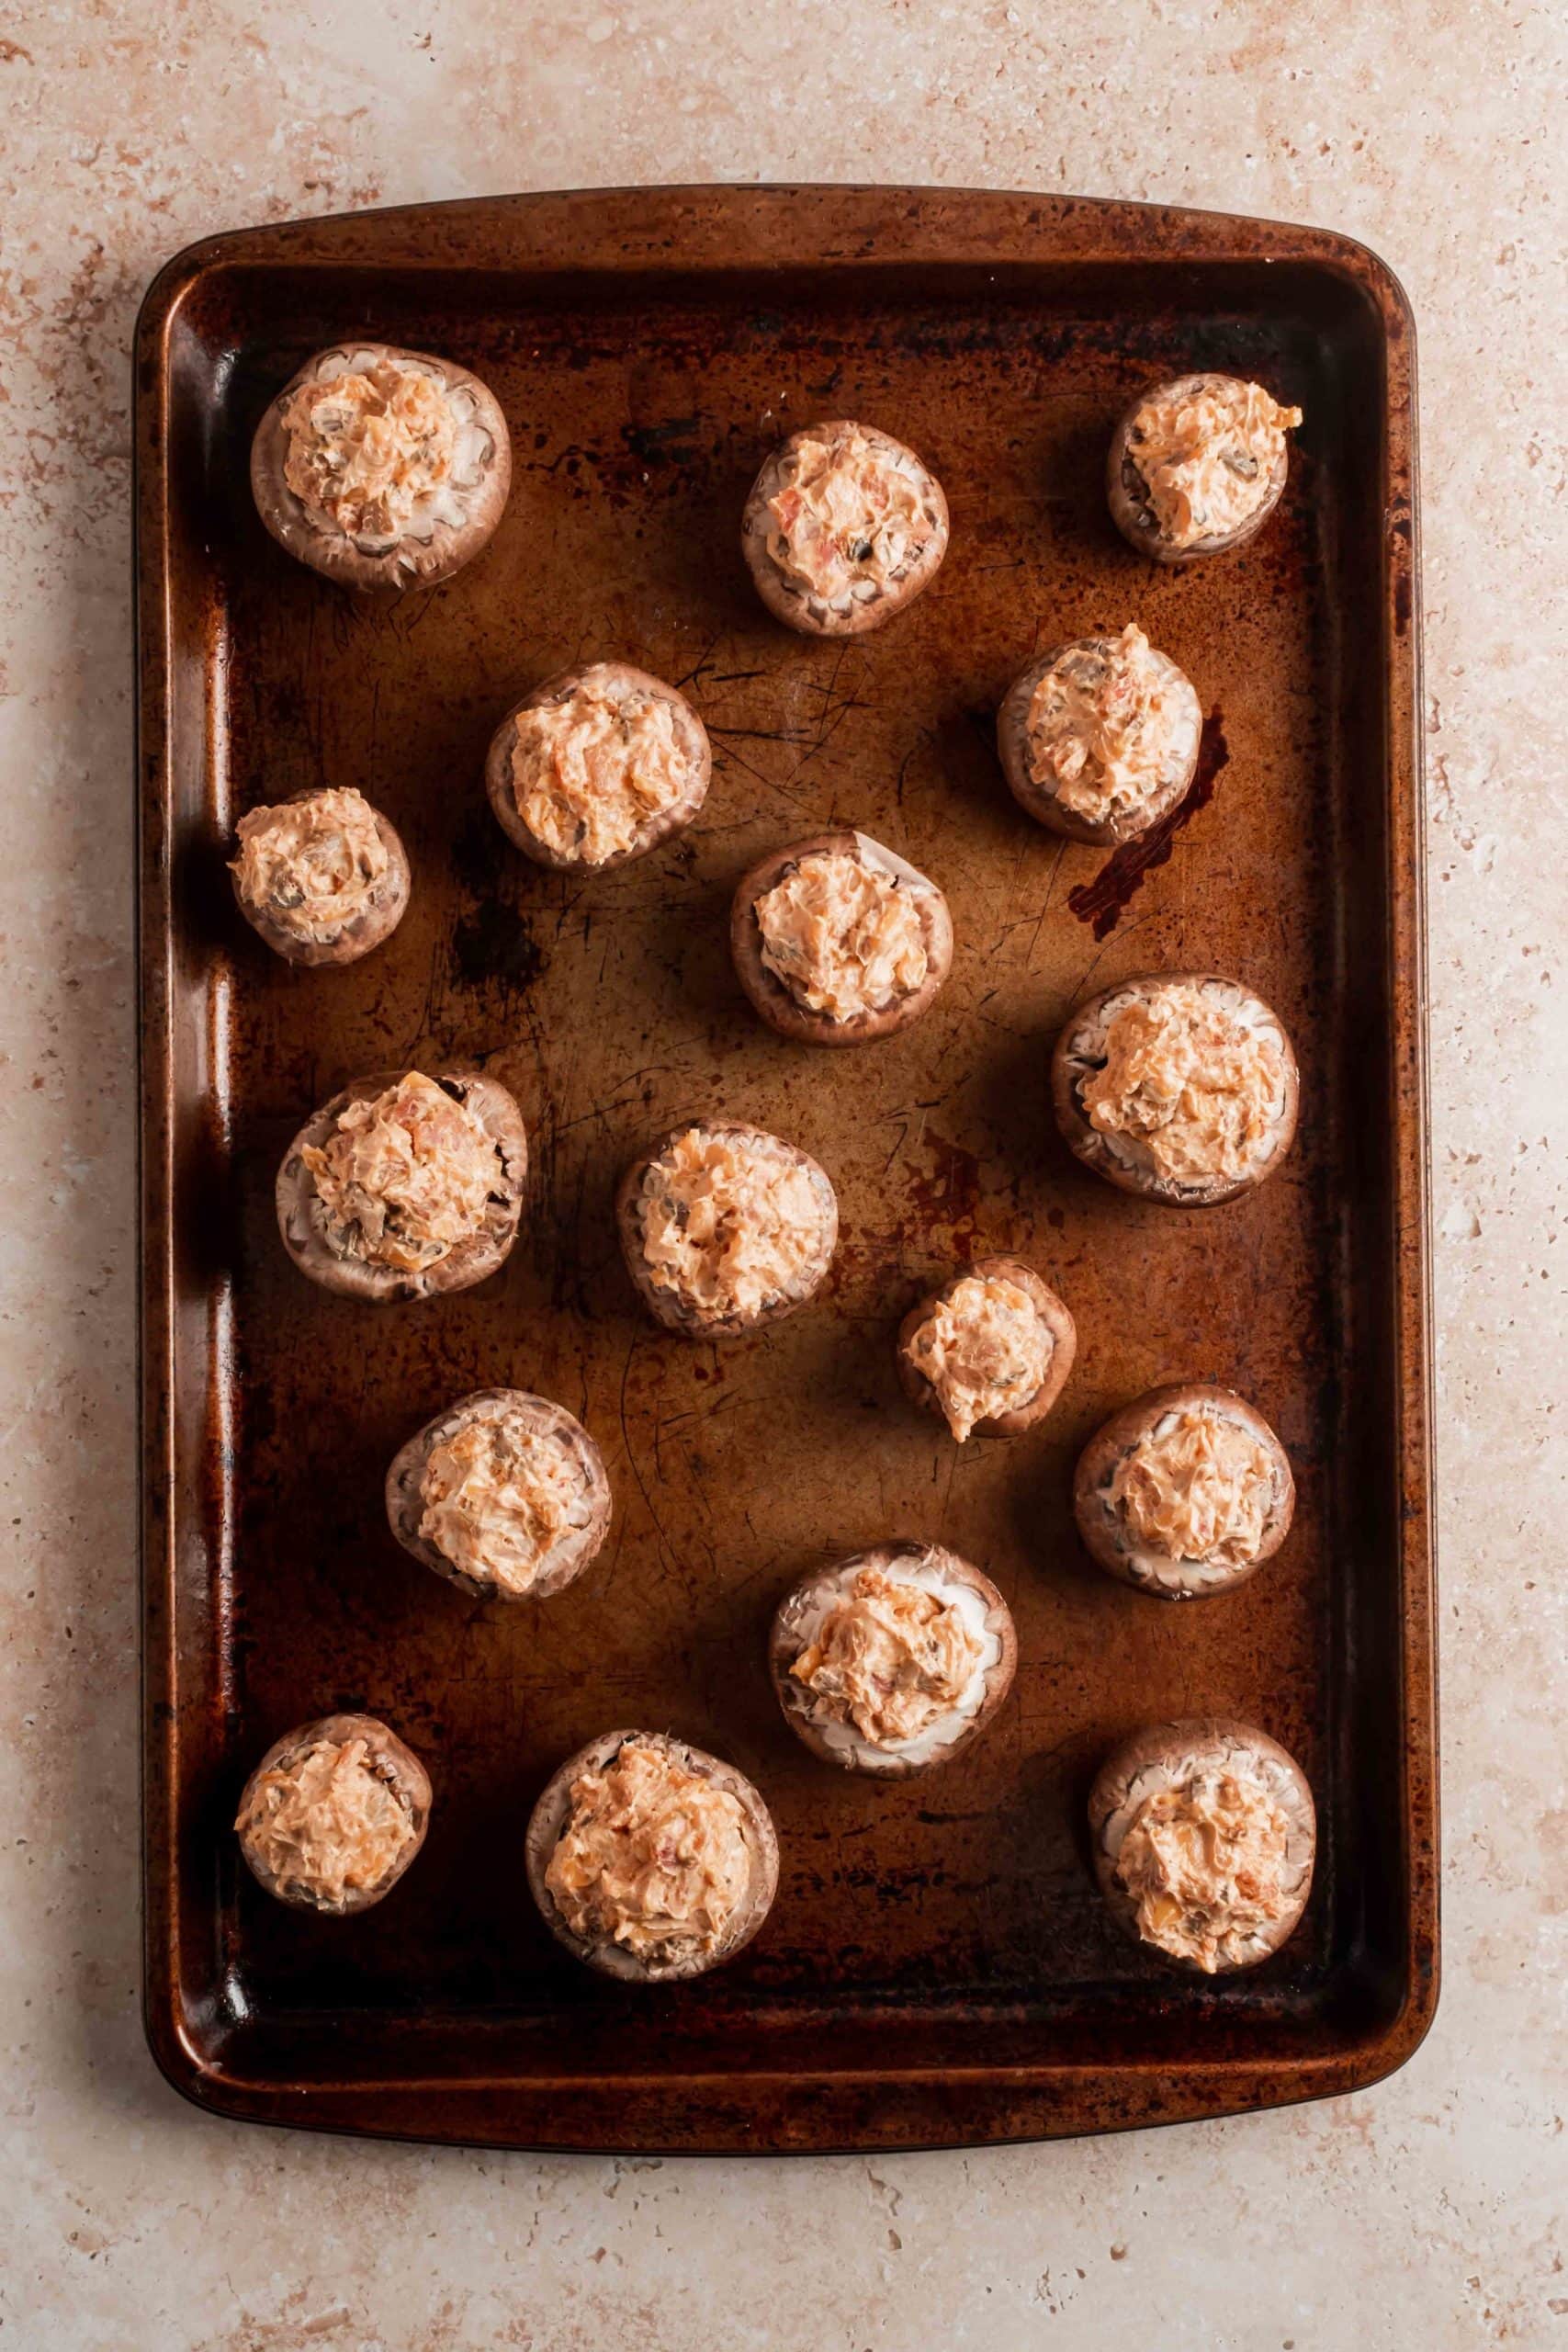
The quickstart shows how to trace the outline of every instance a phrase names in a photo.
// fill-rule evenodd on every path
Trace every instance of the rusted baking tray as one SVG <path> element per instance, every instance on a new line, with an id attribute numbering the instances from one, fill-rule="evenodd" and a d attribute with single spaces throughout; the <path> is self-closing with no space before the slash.
<path id="1" fill-rule="evenodd" d="M 181 2090 L 225 2114 L 343 2130 L 562 2149 L 809 2150 L 978 2143 L 1224 2113 L 1365 2086 L 1416 2047 L 1437 2000 L 1437 1887 L 1412 327 L 1398 285 L 1365 249 L 1331 234 L 1239 219 L 994 193 L 728 187 L 512 198 L 263 229 L 196 246 L 164 270 L 145 302 L 138 345 L 144 1253 L 146 2010 L 155 2056 Z M 512 424 L 516 487 L 495 544 L 468 571 L 393 607 L 355 603 L 276 550 L 250 505 L 245 453 L 263 403 L 310 350 L 357 333 L 453 356 L 491 382 Z M 524 1883 L 522 1826 L 550 1769 L 587 1736 L 618 1723 L 676 1730 L 739 1764 L 763 1789 L 782 1835 L 782 1889 L 763 1935 L 729 1970 L 649 1993 L 592 1977 L 547 1939 Z M 275 1164 L 302 1115 L 355 1072 L 474 1057 L 502 1075 L 529 1118 L 535 1158 L 523 1239 L 503 1273 L 469 1294 L 392 1310 L 343 1301 L 300 1280 L 272 1223 Z M 1087 1871 L 1082 1802 L 1098 1758 L 1143 1719 L 1213 1709 L 1263 1724 L 1308 1766 L 1324 1819 L 1318 1885 L 1303 1928 L 1277 1960 L 1239 1979 L 1183 1979 L 1118 1938 Z M 1284 1013 L 1303 1065 L 1300 1145 L 1278 1180 L 1224 1209 L 1175 1213 L 1114 1193 L 1068 1159 L 1050 1118 L 1048 1049 L 1071 1002 L 1121 974 L 1193 967 L 1235 972 Z M 989 1568 L 1017 1614 L 1021 1663 L 1005 1714 L 967 1756 L 928 1781 L 873 1786 L 815 1762 L 778 1720 L 763 1657 L 771 1606 L 802 1569 L 903 1532 L 942 1538 Z M 828 1292 L 792 1321 L 719 1350 L 666 1335 L 640 1313 L 615 1245 L 612 1188 L 637 1145 L 686 1113 L 748 1117 L 807 1147 L 838 1185 L 844 1234 Z M 783 1044 L 750 1015 L 728 960 L 725 911 L 737 876 L 763 849 L 840 821 L 870 831 L 943 884 L 958 930 L 954 977 L 928 1019 L 897 1039 L 842 1056 Z M 1112 1583 L 1080 1555 L 1068 1518 L 1071 1464 L 1107 1411 L 1158 1381 L 1219 1378 L 1258 1401 L 1289 1445 L 1302 1501 L 1286 1549 L 1233 1597 L 1172 1607 Z M 539 1608 L 476 1606 L 400 1552 L 384 1524 L 381 1476 L 401 1441 L 453 1396 L 500 1381 L 559 1397 L 600 1440 L 615 1491 L 613 1542 L 572 1591 Z M 525 865 L 486 809 L 481 759 L 498 717 L 541 675 L 608 652 L 682 684 L 712 730 L 717 773 L 703 820 L 677 844 L 587 884 Z M 991 748 L 997 700 L 1035 648 L 1136 617 L 1196 680 L 1210 720 L 1200 783 L 1147 865 L 1063 842 L 1016 809 Z M 847 644 L 790 636 L 757 603 L 737 546 L 745 489 L 780 431 L 826 413 L 875 422 L 918 447 L 948 490 L 953 549 L 931 593 L 886 628 Z M 247 1767 L 287 1727 L 344 1706 L 381 1714 L 428 1760 L 437 1792 L 428 1847 L 397 1894 L 361 1919 L 321 1922 L 269 1903 L 243 1872 L 229 1826 Z M 1202 367 L 1258 375 L 1304 411 L 1283 506 L 1244 554 L 1158 572 L 1114 536 L 1100 475 L 1113 415 L 1140 382 Z M 412 912 L 387 947 L 343 972 L 289 970 L 236 920 L 223 865 L 234 819 L 253 803 L 321 782 L 362 785 L 401 829 L 415 871 Z M 1082 1354 L 1059 1408 L 1031 1438 L 956 1448 L 900 1399 L 890 1340 L 910 1301 L 976 1250 L 1021 1251 L 1073 1306 Z"/>

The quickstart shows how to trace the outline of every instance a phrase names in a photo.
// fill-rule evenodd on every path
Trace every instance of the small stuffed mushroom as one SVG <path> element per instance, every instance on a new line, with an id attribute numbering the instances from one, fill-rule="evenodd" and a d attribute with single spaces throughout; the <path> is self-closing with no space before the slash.
<path id="1" fill-rule="evenodd" d="M 796 1146 L 743 1122 L 718 1120 L 682 1125 L 626 1170 L 617 1194 L 617 1222 L 628 1272 L 656 1319 L 687 1337 L 711 1339 L 736 1336 L 792 1314 L 811 1297 L 828 1272 L 838 1237 L 838 1206 L 832 1184 L 821 1166 Z"/>
<path id="2" fill-rule="evenodd" d="M 334 1917 L 362 1911 L 379 1902 L 404 1874 L 423 1844 L 432 1804 L 431 1783 L 423 1763 L 386 1724 L 368 1715 L 344 1713 L 311 1722 L 289 1733 L 269 1748 L 245 1784 L 234 1826 L 243 1858 L 260 1885 L 282 1903 Z"/>
<path id="3" fill-rule="evenodd" d="M 1055 1114 L 1065 1140 L 1083 1164 L 1119 1188 L 1170 1206 L 1209 1206 L 1234 1199 L 1262 1182 L 1281 1165 L 1295 1134 L 1299 1097 L 1297 1062 L 1281 1022 L 1265 1002 L 1239 982 L 1207 972 L 1144 976 L 1118 982 L 1078 1006 L 1063 1028 L 1055 1050 L 1052 1077 Z"/>
<path id="4" fill-rule="evenodd" d="M 602 872 L 643 855 L 692 821 L 703 805 L 711 779 L 711 752 L 705 728 L 680 692 L 628 663 L 606 662 L 558 673 L 536 687 L 509 711 L 492 739 L 486 763 L 486 788 L 496 818 L 513 843 L 533 861 L 547 867 L 583 872 Z"/>
<path id="5" fill-rule="evenodd" d="M 737 1769 L 671 1736 L 618 1729 L 588 1743 L 557 1770 L 534 1808 L 525 1836 L 525 1865 L 530 1889 L 551 1934 L 580 1961 L 602 1973 L 632 1983 L 655 1984 L 695 1977 L 735 1957 L 760 1929 L 776 1894 L 779 1862 L 775 1828 L 759 1791 Z"/>
<path id="6" fill-rule="evenodd" d="M 1153 647 L 1134 622 L 1115 638 L 1084 638 L 1053 649 L 1030 665 L 1013 684 L 998 713 L 998 746 L 1007 782 L 1020 806 L 1040 823 L 1074 840 L 1111 846 L 1145 833 L 1180 802 L 1195 775 L 1201 731 L 1201 711 L 1193 684 L 1169 658 Z"/>
<path id="7" fill-rule="evenodd" d="M 1107 462 L 1107 491 L 1112 519 L 1136 552 L 1161 563 L 1181 564 L 1241 547 L 1258 532 L 1280 500 L 1288 474 L 1287 432 L 1303 423 L 1299 408 L 1280 406 L 1259 384 L 1221 374 L 1201 372 L 1157 384 L 1138 394 L 1115 426 Z"/>
<path id="8" fill-rule="evenodd" d="M 974 1741 L 999 1707 L 1012 1682 L 1018 1649 L 1011 1613 L 998 1589 L 977 1567 L 941 1545 L 902 1540 L 881 1544 L 801 1581 L 784 1597 L 774 1617 L 769 1645 L 770 1670 L 785 1721 L 812 1753 L 845 1770 L 892 1778 L 924 1772 L 957 1755 Z"/>
<path id="9" fill-rule="evenodd" d="M 945 896 L 929 878 L 863 833 L 825 832 L 770 854 L 743 875 L 732 902 L 730 938 L 737 974 L 754 1009 L 779 1034 L 795 1041 L 823 1046 L 854 1046 L 887 1036 L 916 1021 L 931 1003 L 951 968 L 954 935 Z"/>
<path id="10" fill-rule="evenodd" d="M 1294 1515 L 1294 1482 L 1286 1452 L 1267 1420 L 1242 1397 L 1223 1387 L 1182 1383 L 1152 1390 L 1114 1414 L 1091 1439 L 1077 1462 L 1073 1506 L 1081 1538 L 1094 1560 L 1112 1576 L 1159 1597 L 1180 1600 L 1226 1593 L 1248 1579 L 1282 1544 Z"/>
<path id="11" fill-rule="evenodd" d="M 1013 1436 L 1043 1420 L 1060 1395 L 1075 1360 L 1077 1339 L 1074 1318 L 1064 1302 L 1032 1269 L 1014 1257 L 997 1254 L 970 1261 L 904 1317 L 897 1338 L 896 1361 L 900 1382 L 910 1402 L 945 1420 L 955 1441 L 962 1445 L 973 1435 Z"/>
<path id="12" fill-rule="evenodd" d="M 828 638 L 858 634 L 880 626 L 928 587 L 944 558 L 949 538 L 949 510 L 941 486 L 916 453 L 884 432 L 846 419 L 808 425 L 789 436 L 765 460 L 749 494 L 742 520 L 742 549 L 759 594 L 774 616 L 796 631 Z"/>
<path id="13" fill-rule="evenodd" d="M 1308 1782 L 1295 1758 L 1265 1734 L 1231 1719 L 1204 1718 L 1157 1724 L 1135 1734 L 1105 1760 L 1095 1779 L 1088 1804 L 1096 1876 L 1115 1917 L 1137 1939 L 1185 1968 L 1211 1975 L 1253 1966 L 1280 1948 L 1297 1926 L 1310 1894 L 1316 1845 L 1315 1809 Z"/>
<path id="14" fill-rule="evenodd" d="M 300 791 L 283 802 L 252 808 L 237 826 L 237 854 L 229 867 L 239 909 L 268 946 L 292 964 L 307 967 L 341 966 L 355 961 L 381 944 L 401 921 L 410 895 L 410 867 L 402 842 L 389 820 L 353 787 Z"/>
<path id="15" fill-rule="evenodd" d="M 406 1301 L 467 1288 L 483 1280 L 505 1261 L 516 1238 L 527 1159 L 525 1126 L 515 1101 L 498 1081 L 478 1071 L 447 1072 L 434 1079 L 412 1071 L 378 1073 L 354 1080 L 318 1111 L 295 1137 L 280 1167 L 275 1193 L 281 1238 L 300 1271 L 329 1290 L 374 1302 Z"/>
<path id="16" fill-rule="evenodd" d="M 497 1600 L 544 1600 L 563 1589 L 591 1563 L 604 1545 L 612 1513 L 611 1489 L 600 1449 L 581 1424 L 560 1405 L 520 1389 L 489 1389 L 466 1396 L 430 1421 L 398 1453 L 388 1473 L 385 1493 L 389 1525 L 397 1542 L 423 1564 L 476 1598 Z"/>
<path id="17" fill-rule="evenodd" d="M 449 578 L 482 550 L 499 524 L 511 487 L 511 451 L 506 424 L 495 397 L 479 379 L 454 362 L 378 343 L 354 340 L 312 356 L 268 406 L 254 436 L 251 457 L 251 486 L 262 521 L 282 548 L 310 567 L 352 590 L 392 594 Z"/>

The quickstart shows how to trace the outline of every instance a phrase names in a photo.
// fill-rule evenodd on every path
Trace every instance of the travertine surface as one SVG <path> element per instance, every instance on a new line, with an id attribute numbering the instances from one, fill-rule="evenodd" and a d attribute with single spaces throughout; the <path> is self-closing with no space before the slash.
<path id="1" fill-rule="evenodd" d="M 1568 1905 L 1561 1477 L 1562 1160 L 1568 1121 L 1561 866 L 1568 736 L 1568 459 L 1555 374 L 1565 325 L 1567 19 L 1554 2 L 1117 0 L 798 0 L 789 11 L 531 0 L 341 0 L 260 12 L 232 0 L 24 0 L 0 21 L 0 669 L 4 1295 L 0 1730 L 8 1761 L 0 1865 L 1 2344 L 57 2352 L 453 2352 L 494 2345 L 591 2352 L 1067 2346 L 1257 2352 L 1568 2344 L 1564 1905 Z M 137 2023 L 128 341 L 139 293 L 161 259 L 200 232 L 287 215 L 532 186 L 724 177 L 950 181 L 1156 198 L 1322 222 L 1364 236 L 1402 275 L 1421 321 L 1426 485 L 1436 1200 L 1441 1362 L 1448 1890 L 1447 1996 L 1431 2040 L 1404 2074 L 1372 2093 L 1317 2109 L 1164 2134 L 958 2157 L 706 2165 L 503 2158 L 276 2136 L 199 2119 L 154 2076 Z"/>

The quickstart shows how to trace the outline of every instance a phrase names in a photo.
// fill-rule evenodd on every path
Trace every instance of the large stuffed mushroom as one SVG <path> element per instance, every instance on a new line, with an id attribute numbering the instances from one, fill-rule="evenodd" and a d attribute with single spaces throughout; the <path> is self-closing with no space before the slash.
<path id="1" fill-rule="evenodd" d="M 497 1270 L 510 1252 L 517 1234 L 527 1160 L 525 1131 L 517 1104 L 503 1085 L 481 1072 L 460 1069 L 432 1078 L 419 1071 L 382 1072 L 354 1080 L 321 1108 L 299 1133 L 281 1163 L 275 1191 L 281 1238 L 300 1271 L 330 1291 L 380 1303 L 421 1299 L 469 1287 Z"/>
<path id="2" fill-rule="evenodd" d="M 860 634 L 883 625 L 929 586 L 945 556 L 949 535 L 948 508 L 941 485 L 915 452 L 885 432 L 847 419 L 810 424 L 789 435 L 765 460 L 748 497 L 742 519 L 742 551 L 760 595 L 773 616 L 800 633 L 829 638 Z"/>
<path id="3" fill-rule="evenodd" d="M 387 1474 L 385 1498 L 390 1532 L 411 1555 L 476 1599 L 543 1600 L 562 1590 L 588 1566 L 603 1547 L 612 1515 L 611 1490 L 601 1451 L 590 1434 L 566 1408 L 527 1391 L 497 1388 L 473 1392 L 432 1419 L 399 1452 Z"/>
<path id="4" fill-rule="evenodd" d="M 495 397 L 478 377 L 450 360 L 358 338 L 317 352 L 269 404 L 255 433 L 251 454 L 251 481 L 258 514 L 274 538 L 302 563 L 353 591 L 392 595 L 449 578 L 481 551 L 501 522 L 512 481 L 507 425 Z"/>
<path id="5" fill-rule="evenodd" d="M 430 1780 L 421 1761 L 384 1723 L 368 1715 L 344 1712 L 299 1726 L 271 1747 L 247 1780 L 234 1824 L 243 1859 L 265 1891 L 291 1906 L 339 1917 L 365 1910 L 384 1898 L 410 1867 L 423 1843 L 433 1802 Z"/>
<path id="6" fill-rule="evenodd" d="M 769 854 L 743 875 L 732 901 L 730 940 L 737 974 L 755 1011 L 779 1034 L 796 1042 L 846 1047 L 886 1037 L 910 1025 L 929 1008 L 950 971 L 954 934 L 946 899 L 937 884 L 865 834 L 841 830 L 816 835 Z"/>

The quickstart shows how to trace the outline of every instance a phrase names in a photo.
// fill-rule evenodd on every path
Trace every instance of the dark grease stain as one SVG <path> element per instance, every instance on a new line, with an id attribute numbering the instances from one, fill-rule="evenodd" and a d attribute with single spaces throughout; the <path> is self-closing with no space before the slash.
<path id="1" fill-rule="evenodd" d="M 678 464 L 689 464 L 696 455 L 695 445 L 701 435 L 701 418 L 694 415 L 647 426 L 625 425 L 621 435 L 634 455 L 646 466 L 672 461 Z"/>
<path id="2" fill-rule="evenodd" d="M 1175 835 L 1212 799 L 1217 776 L 1230 757 L 1218 707 L 1204 722 L 1193 781 L 1180 802 L 1144 834 L 1117 847 L 1092 882 L 1070 890 L 1066 904 L 1073 914 L 1091 926 L 1096 941 L 1108 937 L 1148 873 L 1170 860 Z"/>
<path id="3" fill-rule="evenodd" d="M 486 900 L 455 925 L 452 934 L 452 954 L 457 969 L 465 984 L 476 986 L 492 983 L 518 992 L 530 988 L 546 967 L 547 959 L 525 918 L 513 909 L 495 900 Z"/>
<path id="4" fill-rule="evenodd" d="M 1411 619 L 1413 600 L 1411 578 L 1408 571 L 1402 570 L 1395 575 L 1393 602 L 1396 633 L 1403 635 L 1407 632 Z"/>

